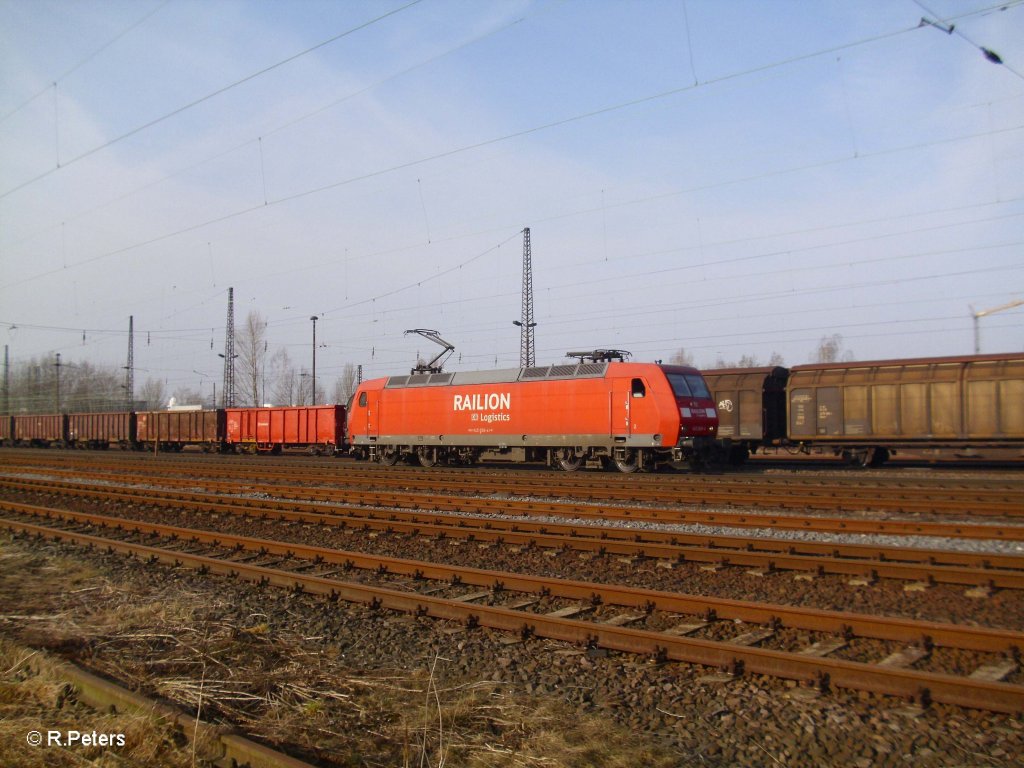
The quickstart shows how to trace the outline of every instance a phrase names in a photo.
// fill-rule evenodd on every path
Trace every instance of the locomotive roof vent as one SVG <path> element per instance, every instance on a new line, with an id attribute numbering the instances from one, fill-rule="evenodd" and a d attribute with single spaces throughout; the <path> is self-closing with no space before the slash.
<path id="1" fill-rule="evenodd" d="M 578 365 L 573 364 L 571 365 L 553 365 L 550 370 L 549 375 L 552 376 L 574 376 L 577 372 Z"/>
<path id="2" fill-rule="evenodd" d="M 544 367 L 532 367 L 523 369 L 520 378 L 521 380 L 530 379 L 547 378 L 550 366 L 546 366 Z"/>

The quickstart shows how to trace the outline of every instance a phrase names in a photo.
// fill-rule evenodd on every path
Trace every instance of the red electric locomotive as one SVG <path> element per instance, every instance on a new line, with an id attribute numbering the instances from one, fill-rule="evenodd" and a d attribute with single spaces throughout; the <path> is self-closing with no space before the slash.
<path id="1" fill-rule="evenodd" d="M 592 361 L 550 366 L 460 373 L 418 373 L 366 381 L 357 389 L 349 408 L 348 437 L 352 450 L 370 459 L 391 465 L 404 458 L 429 467 L 437 463 L 473 463 L 479 460 L 540 461 L 570 472 L 586 465 L 616 468 L 623 472 L 652 469 L 670 462 L 702 463 L 714 449 L 718 421 L 715 405 L 699 371 L 690 367 L 608 361 L 605 350 L 586 354 Z"/>

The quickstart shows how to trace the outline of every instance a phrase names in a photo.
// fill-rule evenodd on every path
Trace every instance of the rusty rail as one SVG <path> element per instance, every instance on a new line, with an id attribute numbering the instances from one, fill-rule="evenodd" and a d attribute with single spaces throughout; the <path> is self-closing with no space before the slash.
<path id="1" fill-rule="evenodd" d="M 186 542 L 260 553 L 366 570 L 491 588 L 496 592 L 506 591 L 530 593 L 641 609 L 648 613 L 656 609 L 680 614 L 703 615 L 714 614 L 717 618 L 855 636 L 989 652 L 1015 653 L 1024 646 L 1024 633 L 1011 630 L 967 626 L 892 617 L 876 617 L 861 613 L 833 611 L 686 594 L 440 564 L 427 561 L 382 556 L 276 540 L 261 539 L 222 532 L 143 522 L 102 515 L 28 505 L 4 505 L 7 509 L 36 517 L 83 523 L 117 531 L 151 534 Z"/>
<path id="2" fill-rule="evenodd" d="M 72 495 L 176 508 L 186 504 L 198 510 L 270 517 L 286 520 L 425 535 L 575 549 L 673 560 L 825 573 L 1019 589 L 1024 589 L 1024 558 L 1017 556 L 952 552 L 933 549 L 917 549 L 705 535 L 598 527 L 534 523 L 492 518 L 481 520 L 464 517 L 356 509 L 344 516 L 332 513 L 322 504 L 238 498 L 229 503 L 214 495 L 180 492 L 114 490 L 93 486 L 84 488 L 51 489 Z"/>
<path id="3" fill-rule="evenodd" d="M 212 573 L 326 596 L 373 607 L 460 622 L 468 628 L 482 626 L 518 633 L 524 637 L 538 636 L 650 656 L 815 683 L 822 687 L 832 686 L 899 696 L 926 703 L 932 701 L 1010 713 L 1024 712 L 1024 686 L 827 658 L 671 635 L 664 633 L 527 613 L 520 611 L 368 586 L 158 548 L 21 522 L 0 521 L 4 527 L 49 538 L 97 547 Z"/>

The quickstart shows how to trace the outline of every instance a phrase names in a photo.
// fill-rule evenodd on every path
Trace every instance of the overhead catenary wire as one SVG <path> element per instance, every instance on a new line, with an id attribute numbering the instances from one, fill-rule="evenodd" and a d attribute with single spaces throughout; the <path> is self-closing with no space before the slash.
<path id="1" fill-rule="evenodd" d="M 986 47 L 979 44 L 964 34 L 962 30 L 953 24 L 944 30 L 949 34 L 954 34 L 978 50 L 990 61 L 995 64 L 1001 65 L 1017 77 L 1024 80 L 1024 73 L 1007 64 L 997 53 Z M 921 0 L 912 0 L 919 6 L 937 20 L 942 18 L 922 3 Z M 936 26 L 934 22 L 923 18 L 921 23 Z M 1007 3 L 1002 9 L 1008 8 L 1016 3 Z M 955 19 L 957 17 L 947 17 L 947 21 Z"/>
<path id="2" fill-rule="evenodd" d="M 172 237 L 190 232 L 248 214 L 267 206 L 292 201 L 302 197 L 438 159 L 493 143 L 598 114 L 656 98 L 661 98 L 667 93 L 676 93 L 691 89 L 687 87 L 624 103 L 540 126 L 536 126 L 525 131 L 494 138 L 482 143 L 473 144 L 399 165 L 339 181 L 328 185 L 306 190 L 259 205 L 252 206 L 209 220 L 162 234 L 144 241 L 131 244 L 122 248 L 102 253 L 90 258 L 68 265 L 72 267 L 83 266 L 105 258 L 157 243 Z M 818 163 L 804 165 L 796 169 L 789 169 L 750 176 L 739 179 L 694 188 L 690 191 L 708 189 L 726 184 L 732 184 L 803 169 L 819 168 L 839 162 L 845 162 L 851 158 L 840 158 Z M 823 54 L 823 51 L 807 54 L 708 81 L 702 85 L 719 82 L 752 72 L 760 71 L 791 62 Z M 824 52 L 847 48 L 910 31 L 914 28 L 899 31 L 831 48 Z M 36 274 L 0 287 L 9 288 L 63 271 L 63 268 Z M 906 150 L 904 146 L 860 155 L 859 160 Z M 961 140 L 966 137 L 957 137 L 936 142 L 917 143 L 914 147 L 926 146 Z M 1018 130 L 1020 125 L 1011 128 L 974 134 L 973 137 Z"/>
<path id="3" fill-rule="evenodd" d="M 277 62 L 209 93 L 102 143 L 12 188 L 0 193 L 0 200 L 41 180 L 60 170 L 91 156 L 120 142 L 197 106 L 241 85 L 257 78 L 322 48 L 418 4 L 424 0 L 412 0 L 404 5 L 380 15 Z"/>
<path id="4" fill-rule="evenodd" d="M 0 291 L 75 268 L 94 263 L 100 260 L 158 243 L 173 237 L 202 229 L 208 226 L 225 222 L 266 208 L 300 199 L 307 196 L 408 168 L 499 141 L 519 136 L 522 132 L 475 144 L 353 177 L 324 186 L 303 191 L 294 194 L 249 206 L 223 215 L 155 236 L 144 241 L 133 243 L 77 262 L 0 285 Z M 692 192 L 701 191 L 768 178 L 773 176 L 823 168 L 843 163 L 887 156 L 900 152 L 943 145 L 971 139 L 1014 132 L 1024 129 L 1024 124 L 1004 128 L 898 147 L 853 156 L 845 155 L 841 157 L 793 167 L 690 188 L 683 192 L 675 191 L 647 197 L 645 202 Z"/>
<path id="5" fill-rule="evenodd" d="M 1016 218 L 1024 215 L 1024 211 L 963 221 L 948 222 L 897 231 L 799 247 L 795 247 L 716 260 L 715 266 L 738 263 L 821 250 L 825 248 L 859 244 L 878 240 Z M 325 310 L 325 314 L 352 309 L 390 297 L 461 270 L 500 248 L 521 234 L 519 230 L 497 243 L 448 268 L 379 294 Z M 702 243 L 704 249 L 745 243 L 753 240 L 768 239 L 890 221 L 906 220 L 910 216 L 902 215 L 897 217 L 889 216 L 742 238 Z M 634 273 L 626 276 L 600 277 L 582 281 L 575 274 L 571 283 L 548 285 L 547 292 L 567 287 L 592 286 L 604 283 L 614 283 L 616 292 L 621 291 L 623 280 L 680 272 L 697 268 L 701 265 L 684 264 Z M 861 266 L 886 261 L 892 261 L 968 251 L 1010 247 L 1022 244 L 1016 241 L 963 248 L 931 250 L 910 254 L 849 260 L 845 264 Z M 93 334 L 126 335 L 127 331 L 122 328 L 79 327 L 38 324 L 0 319 L 0 325 L 29 329 Z M 698 246 L 682 246 L 655 252 L 646 252 L 617 257 L 623 260 L 649 257 L 693 249 Z M 945 214 L 953 210 L 964 210 L 1019 201 L 1018 199 L 919 213 L 914 216 Z M 210 327 L 152 329 L 152 333 L 162 335 L 190 332 L 206 334 Z M 273 326 L 306 324 L 306 314 L 292 318 L 267 322 Z M 820 266 L 786 268 L 783 272 L 804 272 L 810 269 L 831 269 L 833 265 L 825 264 Z M 601 295 L 588 288 L 588 295 Z M 570 263 L 564 268 L 575 269 Z M 216 296 L 226 294 L 222 289 Z"/>
<path id="6" fill-rule="evenodd" d="M 642 258 L 643 254 L 639 253 L 633 254 L 623 255 L 620 253 L 612 253 L 613 258 L 623 259 L 627 259 L 633 257 L 638 258 Z M 358 253 L 353 257 L 354 261 L 358 261 L 360 259 L 365 259 L 369 258 L 367 253 Z M 766 234 L 760 234 L 753 239 L 760 240 L 762 237 L 766 239 L 772 235 Z M 559 216 L 567 214 L 559 214 L 557 213 L 549 218 L 553 220 Z M 305 268 L 306 264 L 304 260 L 301 267 Z M 463 258 L 456 254 L 454 258 Z M 408 279 L 408 272 L 403 272 Z M 135 295 L 133 298 L 137 300 L 140 298 Z M 616 201 L 615 200 L 616 204 L 621 204 L 621 201 Z M 394 306 L 395 302 L 390 302 L 391 306 Z M 255 279 L 259 279 L 258 275 L 252 278 Z M 417 247 L 417 244 L 412 244 L 414 245 L 410 247 Z M 844 225 L 831 225 L 829 226 L 842 226 Z M 364 292 L 362 295 L 363 296 L 367 295 Z M 435 238 L 427 238 L 430 239 L 436 239 L 436 235 Z M 332 263 L 330 262 L 326 262 L 327 264 Z M 499 230 L 500 232 L 500 228 L 495 228 Z M 523 217 L 517 217 L 521 219 Z M 916 229 L 911 231 L 917 231 Z M 643 274 L 642 272 L 637 274 Z M 340 299 L 340 293 L 338 297 Z M 390 311 L 389 309 L 384 311 Z M 571 213 L 567 215 L 572 215 Z M 280 303 L 285 303 L 284 301 Z M 422 199 L 421 202 L 422 205 Z M 611 200 L 608 201 L 611 202 Z M 999 201 L 1002 202 L 1004 201 Z M 920 214 L 923 215 L 925 214 Z M 835 238 L 830 238 L 833 239 Z M 709 244 L 704 244 L 707 245 Z M 472 278 L 475 279 L 477 278 Z"/>
<path id="7" fill-rule="evenodd" d="M 37 99 L 44 95 L 79 69 L 94 59 L 124 37 L 147 21 L 170 3 L 170 0 L 164 0 L 157 6 L 80 60 L 68 69 L 56 76 L 43 88 L 9 111 L 0 116 L 0 124 L 19 112 Z"/>

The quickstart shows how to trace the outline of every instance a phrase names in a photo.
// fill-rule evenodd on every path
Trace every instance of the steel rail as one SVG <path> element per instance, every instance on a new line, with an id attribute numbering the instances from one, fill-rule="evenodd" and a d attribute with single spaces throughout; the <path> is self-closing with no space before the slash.
<path id="1" fill-rule="evenodd" d="M 217 746 L 217 764 L 258 768 L 314 768 L 311 764 L 265 746 L 233 732 L 225 732 L 224 726 L 214 725 L 160 701 L 153 700 L 67 661 L 55 662 L 56 672 L 63 679 L 69 680 L 76 689 L 81 700 L 95 709 L 135 712 L 147 716 L 155 716 L 175 725 L 179 733 L 194 744 L 198 741 Z"/>
<path id="2" fill-rule="evenodd" d="M 897 536 L 925 536 L 972 539 L 1024 541 L 1024 525 L 1008 525 L 969 523 L 945 523 L 855 519 L 836 517 L 729 512 L 712 512 L 677 510 L 510 499 L 483 499 L 452 495 L 429 495 L 401 492 L 344 490 L 298 486 L 262 486 L 260 491 L 289 499 L 314 499 L 336 503 L 394 507 L 409 509 L 532 516 L 554 515 L 594 520 L 624 520 L 661 523 L 714 525 L 739 528 L 771 528 L 780 530 L 851 534 L 873 534 Z M 241 490 L 236 483 L 199 480 L 163 479 L 159 482 L 169 486 L 192 487 L 201 484 L 208 488 L 233 492 Z M 141 481 L 138 476 L 104 475 L 67 472 L 68 476 L 137 483 Z M 0 486 L 32 481 L 0 477 Z"/>
<path id="3" fill-rule="evenodd" d="M 726 486 L 695 480 L 686 485 L 675 482 L 672 488 L 645 489 L 635 486 L 616 487 L 595 481 L 583 486 L 564 486 L 555 474 L 536 480 L 511 479 L 489 480 L 485 476 L 464 472 L 433 476 L 431 471 L 400 471 L 389 478 L 389 473 L 383 470 L 370 472 L 348 469 L 329 474 L 331 482 L 347 486 L 396 480 L 408 487 L 423 490 L 443 490 L 449 493 L 456 487 L 466 493 L 535 493 L 548 496 L 568 496 L 573 498 L 734 506 L 750 506 L 763 503 L 778 507 L 841 511 L 857 511 L 869 506 L 874 509 L 896 512 L 945 514 L 951 512 L 990 516 L 1024 516 L 1024 493 L 1015 489 L 999 492 L 997 498 L 985 499 L 984 489 L 970 489 L 952 499 L 947 492 L 924 489 L 905 489 L 880 493 L 878 488 L 840 485 L 799 488 L 800 480 L 791 478 L 786 483 L 734 484 Z M 238 478 L 239 473 L 249 475 L 262 480 L 295 480 L 296 470 L 273 471 L 257 467 L 216 467 L 207 465 L 202 468 L 205 476 Z M 149 463 L 146 470 L 155 474 L 181 474 L 178 470 Z M 323 473 L 315 473 L 312 479 L 323 481 Z"/>
<path id="4" fill-rule="evenodd" d="M 590 537 L 596 533 L 603 539 L 623 539 L 635 542 L 704 544 L 710 548 L 757 549 L 793 554 L 814 554 L 898 562 L 905 561 L 933 564 L 952 564 L 987 568 L 1024 569 L 1024 556 L 983 553 L 963 553 L 951 550 L 883 546 L 697 534 L 674 531 L 553 523 L 537 523 L 488 517 L 481 521 L 460 516 L 470 511 L 455 504 L 450 511 L 460 514 L 455 518 L 460 528 L 469 526 L 555 533 L 562 535 Z M 145 502 L 151 499 L 169 499 L 199 503 L 222 502 L 223 496 L 192 491 L 176 491 L 164 489 L 99 486 L 94 484 L 52 481 L 7 480 L 0 477 L 0 486 L 40 492 L 111 498 L 123 497 L 131 502 Z M 375 512 L 371 506 L 355 504 L 331 504 L 330 509 L 341 509 L 358 518 L 440 522 L 453 519 L 443 511 L 409 512 L 390 509 L 386 512 Z M 306 501 L 238 496 L 228 503 L 238 506 L 272 510 L 303 509 L 318 513 L 326 509 L 324 504 Z M 194 487 L 196 483 L 181 481 L 167 484 Z M 276 491 L 272 486 L 264 491 Z"/>
<path id="5" fill-rule="evenodd" d="M 938 702 L 973 708 L 1012 713 L 1024 712 L 1024 686 L 955 676 L 891 666 L 884 666 L 671 635 L 664 633 L 535 614 L 501 607 L 488 606 L 364 585 L 149 546 L 14 521 L 0 520 L 1 526 L 50 539 L 83 544 L 211 573 L 230 576 L 253 582 L 328 596 L 333 599 L 445 620 L 456 621 L 471 629 L 481 626 L 517 633 L 524 637 L 537 636 L 649 656 L 661 660 L 673 660 L 815 683 L 824 688 L 833 686 L 904 697 L 925 703 Z"/>
<path id="6" fill-rule="evenodd" d="M 830 493 L 842 492 L 854 486 L 858 489 L 885 489 L 900 493 L 935 495 L 957 493 L 966 493 L 992 499 L 1013 499 L 1021 494 L 1021 482 L 1015 474 L 1005 473 L 998 477 L 974 477 L 930 475 L 924 481 L 921 475 L 844 473 L 838 474 L 781 474 L 775 475 L 734 473 L 693 475 L 665 473 L 639 473 L 627 476 L 616 473 L 567 473 L 553 470 L 525 471 L 494 466 L 467 468 L 383 466 L 336 459 L 315 459 L 299 456 L 281 457 L 261 456 L 255 464 L 252 457 L 161 454 L 160 462 L 165 465 L 218 467 L 242 474 L 261 474 L 269 470 L 288 473 L 292 477 L 320 478 L 328 470 L 344 469 L 345 479 L 400 479 L 404 482 L 422 480 L 471 485 L 481 481 L 526 487 L 533 486 L 566 488 L 575 497 L 581 492 L 629 492 L 653 485 L 653 490 L 668 492 L 673 485 L 681 487 L 719 485 L 789 486 L 796 484 Z M 77 465 L 107 466 L 113 468 L 152 462 L 152 455 L 126 453 L 115 456 L 108 454 L 61 454 L 61 463 L 69 460 Z M 43 455 L 35 451 L 0 451 L 0 455 L 15 463 L 36 464 Z"/>
<path id="7" fill-rule="evenodd" d="M 864 614 L 720 598 L 524 574 L 435 563 L 429 561 L 381 556 L 300 543 L 243 536 L 224 532 L 151 523 L 103 515 L 20 504 L 7 509 L 50 520 L 57 519 L 129 533 L 153 534 L 172 539 L 335 565 L 430 580 L 487 587 L 496 592 L 508 591 L 535 594 L 642 609 L 647 614 L 654 610 L 695 615 L 713 613 L 716 618 L 861 637 L 988 652 L 1016 653 L 1024 647 L 1024 632 L 891 617 L 877 617 Z"/>
<path id="8" fill-rule="evenodd" d="M 814 543 L 608 528 L 532 523 L 498 519 L 478 520 L 395 512 L 375 513 L 356 509 L 357 515 L 336 515 L 320 504 L 291 502 L 286 504 L 263 499 L 239 499 L 230 504 L 215 496 L 195 493 L 163 493 L 148 489 L 138 493 L 92 488 L 85 490 L 68 490 L 72 495 L 178 508 L 185 502 L 202 511 L 269 517 L 285 520 L 438 537 L 447 537 L 608 553 L 639 557 L 652 557 L 680 563 L 692 562 L 843 575 L 1017 589 L 1024 589 L 1024 558 L 1015 556 Z M 0 508 L 13 503 L 0 501 Z M 900 557 L 917 562 L 899 562 Z M 953 564 L 942 565 L 943 558 Z"/>

